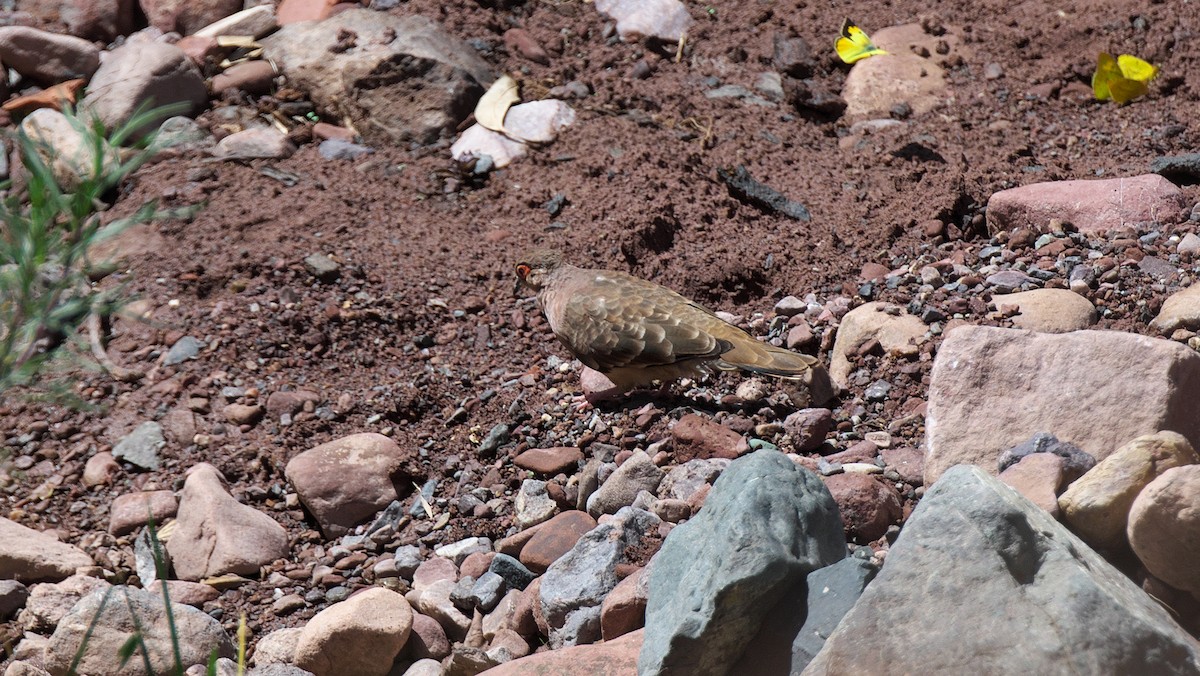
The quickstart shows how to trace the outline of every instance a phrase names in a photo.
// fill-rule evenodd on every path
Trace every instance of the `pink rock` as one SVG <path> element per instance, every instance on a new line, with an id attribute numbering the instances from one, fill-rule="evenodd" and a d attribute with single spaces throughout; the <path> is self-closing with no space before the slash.
<path id="1" fill-rule="evenodd" d="M 66 35 L 61 35 L 23 26 L 0 26 L 0 62 L 40 85 L 48 86 L 76 78 L 90 79 L 100 66 L 99 49 L 86 40 Z"/>
<path id="2" fill-rule="evenodd" d="M 139 39 L 129 41 L 110 51 L 88 85 L 88 92 L 80 106 L 81 110 L 96 114 L 109 130 L 120 128 L 133 117 L 142 105 L 150 103 L 156 107 L 179 103 L 183 111 L 173 111 L 173 115 L 190 114 L 207 104 L 208 93 L 202 76 L 190 57 L 175 45 Z M 167 116 L 160 113 L 138 129 L 137 134 L 144 135 L 154 130 Z"/>
<path id="3" fill-rule="evenodd" d="M 620 581 L 605 598 L 601 606 L 601 628 L 603 639 L 607 641 L 636 630 L 644 626 L 648 592 L 648 576 L 645 568 L 640 568 Z"/>
<path id="4" fill-rule="evenodd" d="M 1132 177 L 1096 180 L 1078 180 L 1037 183 L 997 192 L 990 197 L 987 207 L 987 223 L 991 233 L 1022 227 L 1042 228 L 1053 218 L 1069 223 L 1086 233 L 1098 233 L 1124 226 L 1137 226 L 1147 224 L 1175 224 L 1185 220 L 1188 205 L 1184 194 L 1167 179 L 1157 174 L 1146 174 Z"/>
<path id="5" fill-rule="evenodd" d="M 350 129 L 323 122 L 319 122 L 313 125 L 312 131 L 315 138 L 326 140 L 333 139 L 354 142 L 358 135 Z"/>
<path id="6" fill-rule="evenodd" d="M 888 111 L 902 102 L 910 107 L 915 115 L 923 115 L 945 102 L 946 79 L 943 69 L 931 61 L 911 53 L 895 52 L 862 60 L 855 64 L 848 75 L 842 88 L 842 96 L 846 102 L 846 115 L 853 118 L 872 117 L 887 117 Z"/>
<path id="7" fill-rule="evenodd" d="M 495 556 L 496 552 L 475 552 L 468 555 L 462 562 L 459 567 L 459 573 L 461 577 L 470 577 L 478 579 L 481 575 L 489 569 L 491 563 Z"/>
<path id="8" fill-rule="evenodd" d="M 110 452 L 100 452 L 89 458 L 85 466 L 82 480 L 85 486 L 90 487 L 111 484 L 116 473 L 120 471 L 120 467 Z"/>
<path id="9" fill-rule="evenodd" d="M 276 73 L 274 65 L 269 61 L 264 60 L 248 61 L 234 65 L 218 75 L 212 78 L 210 87 L 213 94 L 219 94 L 227 90 L 239 90 L 254 95 L 268 94 L 273 86 Z M 280 395 L 297 395 L 292 392 L 276 392 L 271 396 Z"/>
<path id="10" fill-rule="evenodd" d="M 495 635 L 490 642 L 488 648 L 488 653 L 492 655 L 494 651 L 503 651 L 498 653 L 510 659 L 517 659 L 528 655 L 531 651 L 529 643 L 518 633 L 510 629 L 502 628 Z"/>
<path id="11" fill-rule="evenodd" d="M 838 506 L 847 535 L 857 543 L 867 543 L 882 537 L 890 525 L 899 523 L 902 516 L 902 506 L 898 495 L 892 487 L 866 474 L 846 473 L 822 478 Z"/>
<path id="12" fill-rule="evenodd" d="M 596 520 L 583 511 L 572 510 L 560 513 L 545 523 L 521 550 L 519 560 L 535 573 L 543 573 L 555 561 L 573 547 L 584 534 L 596 527 Z"/>
<path id="13" fill-rule="evenodd" d="M 155 521 L 156 527 L 160 527 L 166 519 L 175 516 L 178 505 L 174 493 L 168 490 L 160 490 L 126 494 L 114 499 L 110 509 L 110 519 L 109 532 L 116 536 L 127 534 L 147 524 L 151 518 Z"/>
<path id="14" fill-rule="evenodd" d="M 305 390 L 292 390 L 290 391 L 278 391 L 271 393 L 267 399 L 266 406 L 267 413 L 274 419 L 278 419 L 283 414 L 295 414 L 304 409 L 305 405 L 314 406 L 320 402 L 320 395 L 316 392 Z"/>
<path id="15" fill-rule="evenodd" d="M 1060 456 L 1050 453 L 1031 453 L 999 474 L 998 479 L 1016 490 L 1029 500 L 1049 513 L 1055 518 L 1059 518 L 1058 493 L 1064 478 L 1064 461 Z"/>
<path id="16" fill-rule="evenodd" d="M 677 42 L 685 36 L 693 21 L 685 6 L 678 0 L 598 0 L 595 4 L 596 10 L 615 21 L 618 34 L 622 40 L 631 41 L 651 37 L 668 42 Z"/>
<path id="17" fill-rule="evenodd" d="M 1153 575 L 1170 585 L 1200 597 L 1200 573 L 1194 563 L 1200 554 L 1200 464 L 1168 469 L 1150 483 L 1136 498 L 1129 514 L 1128 532 L 1130 544 L 1140 560 Z"/>
<path id="18" fill-rule="evenodd" d="M 896 448 L 882 449 L 880 453 L 886 468 L 895 470 L 905 482 L 914 485 L 919 485 L 923 482 L 924 464 L 924 455 L 920 450 L 910 447 L 898 447 Z"/>
<path id="19" fill-rule="evenodd" d="M 279 4 L 277 10 L 277 22 L 280 26 L 303 21 L 318 21 L 331 16 L 333 7 L 337 4 L 337 0 L 283 0 Z"/>
<path id="20" fill-rule="evenodd" d="M 552 142 L 562 130 L 574 123 L 576 115 L 573 109 L 563 101 L 552 99 L 544 99 L 516 105 L 509 109 L 504 121 L 504 130 L 509 137 L 526 143 L 544 144 Z"/>
<path id="21" fill-rule="evenodd" d="M 244 575 L 258 575 L 261 566 L 288 555 L 288 537 L 284 528 L 269 516 L 237 501 L 227 490 L 224 478 L 216 468 L 205 462 L 189 468 L 181 497 L 176 529 L 166 546 L 179 579 L 197 581 L 206 577 L 229 573 Z"/>
<path id="22" fill-rule="evenodd" d="M 596 644 L 575 646 L 559 650 L 546 651 L 508 662 L 483 672 L 487 676 L 575 676 L 582 674 L 593 676 L 629 676 L 637 673 L 637 660 L 642 645 L 643 631 L 639 630 L 610 641 Z"/>
<path id="23" fill-rule="evenodd" d="M 192 62 L 199 66 L 204 66 L 209 59 L 215 59 L 222 49 L 219 45 L 215 37 L 205 37 L 193 35 L 182 38 L 174 44 L 185 53 Z"/>
<path id="24" fill-rule="evenodd" d="M 679 464 L 698 458 L 718 458 L 735 459 L 749 448 L 742 436 L 730 429 L 697 414 L 686 414 L 671 429 L 675 459 Z"/>
<path id="25" fill-rule="evenodd" d="M 543 47 L 526 31 L 520 28 L 511 28 L 504 33 L 503 38 L 506 47 L 509 51 L 517 54 L 528 60 L 544 65 L 548 65 L 550 61 L 549 56 Z"/>
<path id="26" fill-rule="evenodd" d="M 421 590 L 427 588 L 440 581 L 447 580 L 455 583 L 459 578 L 459 572 L 453 561 L 439 556 L 434 556 L 421 563 L 413 574 L 413 589 Z"/>
<path id="27" fill-rule="evenodd" d="M 175 31 L 183 35 L 188 35 L 214 22 L 241 10 L 243 5 L 242 0 L 139 0 L 145 15 L 151 26 L 165 32 Z"/>
<path id="28" fill-rule="evenodd" d="M 536 626 L 538 635 L 545 638 L 549 638 L 550 627 L 540 601 L 540 590 L 543 577 L 538 577 L 526 588 L 525 592 L 530 608 L 528 612 Z M 524 609 L 522 605 L 518 604 L 515 616 L 518 622 L 523 620 Z"/>
<path id="29" fill-rule="evenodd" d="M 285 159 L 295 153 L 297 147 L 285 134 L 272 127 L 268 128 L 250 128 L 222 138 L 213 151 L 214 155 L 220 157 L 246 159 Z"/>
<path id="30" fill-rule="evenodd" d="M 540 448 L 526 450 L 516 457 L 513 462 L 518 467 L 537 473 L 552 476 L 561 472 L 572 473 L 578 469 L 578 463 L 583 460 L 583 453 L 576 447 L 554 447 L 552 448 Z"/>
<path id="31" fill-rule="evenodd" d="M 205 603 L 215 600 L 220 596 L 220 592 L 212 586 L 203 583 L 180 580 L 167 580 L 166 585 L 171 602 L 202 608 Z M 160 595 L 162 590 L 162 580 L 146 587 L 148 591 Z"/>
<path id="32" fill-rule="evenodd" d="M 450 654 L 451 646 L 444 630 L 437 620 L 419 613 L 414 613 L 410 637 L 407 646 L 408 655 L 412 660 L 427 659 L 441 660 Z"/>
<path id="33" fill-rule="evenodd" d="M 407 485 L 403 469 L 415 456 L 413 449 L 403 449 L 390 438 L 374 433 L 361 433 L 338 439 L 305 451 L 292 459 L 286 466 L 285 473 L 305 505 L 317 520 L 325 534 L 332 536 L 340 535 L 397 499 L 395 485 Z"/>
<path id="34" fill-rule="evenodd" d="M 0 516 L 0 542 L 5 543 L 0 549 L 0 579 L 11 579 L 23 582 L 52 581 L 62 580 L 73 575 L 78 568 L 94 565 L 92 558 L 81 549 L 58 540 L 55 533 L 32 529 Z"/>
<path id="35" fill-rule="evenodd" d="M 511 617 L 507 626 L 523 636 L 527 637 L 542 636 L 546 636 L 549 628 L 542 628 L 535 616 L 535 609 L 540 607 L 538 600 L 538 591 L 540 587 L 540 577 L 534 581 L 514 599 Z"/>
<path id="36" fill-rule="evenodd" d="M 828 409 L 822 408 L 809 408 L 796 411 L 788 415 L 783 424 L 785 432 L 789 435 L 798 452 L 812 451 L 820 446 L 833 426 L 832 412 Z"/>
<path id="37" fill-rule="evenodd" d="M 107 43 L 118 37 L 133 32 L 135 24 L 134 9 L 137 3 L 133 0 L 66 0 L 47 4 L 57 5 L 58 17 L 65 25 L 69 34 L 92 41 Z"/>

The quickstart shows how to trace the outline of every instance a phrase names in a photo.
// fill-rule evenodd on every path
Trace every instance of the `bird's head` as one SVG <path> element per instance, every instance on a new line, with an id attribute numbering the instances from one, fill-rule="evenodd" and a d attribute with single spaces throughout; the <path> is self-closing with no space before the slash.
<path id="1" fill-rule="evenodd" d="M 535 291 L 540 291 L 545 285 L 550 274 L 562 264 L 562 254 L 556 250 L 541 249 L 533 251 L 522 257 L 515 267 L 518 284 L 522 284 Z"/>

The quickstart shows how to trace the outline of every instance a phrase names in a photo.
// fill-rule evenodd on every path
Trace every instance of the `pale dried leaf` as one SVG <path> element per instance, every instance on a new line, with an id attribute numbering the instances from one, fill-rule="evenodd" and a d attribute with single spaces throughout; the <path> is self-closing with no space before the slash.
<path id="1" fill-rule="evenodd" d="M 510 107 L 520 100 L 517 83 L 511 76 L 505 75 L 496 80 L 486 93 L 481 97 L 474 111 L 477 123 L 490 130 L 503 133 L 504 129 L 503 124 L 505 116 Z"/>

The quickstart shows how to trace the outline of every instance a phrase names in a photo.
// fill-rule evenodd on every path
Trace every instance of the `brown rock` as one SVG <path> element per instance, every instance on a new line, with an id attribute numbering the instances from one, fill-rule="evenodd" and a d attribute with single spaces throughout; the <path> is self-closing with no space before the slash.
<path id="1" fill-rule="evenodd" d="M 255 60 L 236 64 L 211 79 L 210 86 L 212 93 L 218 95 L 227 90 L 239 90 L 251 95 L 260 95 L 269 93 L 273 86 L 276 73 L 275 67 L 271 62 L 263 60 Z M 275 392 L 274 395 L 291 393 Z"/>
<path id="2" fill-rule="evenodd" d="M 99 49 L 86 40 L 66 35 L 61 35 L 24 26 L 0 26 L 0 62 L 39 85 L 50 86 L 69 80 L 80 78 L 87 79 L 92 77 L 100 66 Z"/>
<path id="3" fill-rule="evenodd" d="M 675 459 L 679 464 L 698 458 L 716 458 L 736 459 L 740 454 L 749 450 L 749 446 L 742 436 L 730 429 L 697 414 L 686 414 L 671 429 Z"/>
<path id="4" fill-rule="evenodd" d="M 357 135 L 353 130 L 324 122 L 318 122 L 313 125 L 312 131 L 315 138 L 323 140 L 337 139 L 349 142 L 353 142 L 357 139 Z"/>
<path id="5" fill-rule="evenodd" d="M 111 484 L 115 475 L 120 471 L 120 466 L 109 452 L 100 452 L 89 458 L 85 466 L 82 480 L 85 486 L 90 487 Z"/>
<path id="6" fill-rule="evenodd" d="M 789 435 L 798 452 L 808 452 L 820 447 L 833 425 L 832 413 L 829 409 L 821 408 L 806 408 L 794 412 L 788 415 L 783 424 L 785 432 Z"/>
<path id="7" fill-rule="evenodd" d="M 547 66 L 551 61 L 545 49 L 527 32 L 520 28 L 511 28 L 504 33 L 503 37 L 506 48 L 511 52 L 519 55 L 528 60 Z"/>
<path id="8" fill-rule="evenodd" d="M 552 476 L 561 472 L 572 473 L 578 469 L 578 465 L 583 459 L 583 453 L 576 447 L 552 447 L 526 450 L 516 457 L 513 462 L 518 467 L 537 473 Z"/>
<path id="9" fill-rule="evenodd" d="M 584 645 L 538 653 L 500 665 L 484 672 L 488 676 L 576 676 L 582 674 L 593 676 L 629 676 L 637 673 L 637 662 L 642 643 L 643 631 L 639 630 L 620 637 L 614 640 L 592 645 Z"/>
<path id="10" fill-rule="evenodd" d="M 174 31 L 184 35 L 188 35 L 218 20 L 226 17 L 242 9 L 243 2 L 239 0 L 138 0 L 150 25 L 164 32 Z"/>
<path id="11" fill-rule="evenodd" d="M 74 79 L 50 87 L 39 92 L 17 97 L 5 102 L 0 108 L 19 118 L 24 116 L 35 110 L 42 108 L 49 108 L 61 111 L 65 108 L 73 106 L 77 100 L 77 94 L 87 81 L 83 79 Z"/>
<path id="12" fill-rule="evenodd" d="M 910 53 L 898 52 L 883 56 L 866 59 L 856 63 L 847 76 L 841 93 L 847 104 L 846 115 L 853 117 L 886 117 L 894 106 L 905 102 L 917 116 L 928 112 L 945 101 L 945 78 L 943 69 L 931 61 Z"/>
<path id="13" fill-rule="evenodd" d="M 412 620 L 412 630 L 406 649 L 411 660 L 427 659 L 441 660 L 450 654 L 451 646 L 444 630 L 437 620 L 419 613 L 414 613 Z"/>
<path id="14" fill-rule="evenodd" d="M 240 425 L 246 424 L 253 425 L 261 419 L 264 411 L 261 405 L 253 405 L 232 403 L 226 406 L 223 411 L 226 419 L 235 424 Z"/>
<path id="15" fill-rule="evenodd" d="M 645 568 L 640 568 L 620 581 L 605 598 L 601 606 L 601 629 L 603 639 L 607 641 L 636 630 L 644 626 L 648 592 L 648 576 Z"/>
<path id="16" fill-rule="evenodd" d="M 29 528 L 0 516 L 0 543 L 5 543 L 0 549 L 0 579 L 11 579 L 23 582 L 54 581 L 65 579 L 75 573 L 75 569 L 95 565 L 90 556 L 77 547 L 58 541 L 54 534 Z"/>
<path id="17" fill-rule="evenodd" d="M 894 488 L 866 474 L 846 473 L 824 477 L 824 481 L 838 506 L 846 533 L 854 542 L 867 543 L 882 537 L 890 525 L 899 523 L 902 516 L 902 507 L 899 497 Z"/>
<path id="18" fill-rule="evenodd" d="M 212 586 L 207 584 L 182 580 L 165 580 L 171 603 L 178 603 L 202 609 L 205 603 L 216 600 L 220 596 L 220 592 Z M 161 595 L 162 580 L 146 588 L 150 592 Z"/>
<path id="19" fill-rule="evenodd" d="M 215 37 L 209 37 L 192 35 L 181 39 L 174 44 L 189 57 L 191 61 L 199 66 L 204 66 L 209 59 L 215 59 L 222 50 Z"/>
<path id="20" fill-rule="evenodd" d="M 1055 518 L 1059 518 L 1058 493 L 1064 479 L 1064 460 L 1060 456 L 1050 453 L 1031 453 L 999 474 L 998 478 Z"/>
<path id="21" fill-rule="evenodd" d="M 330 606 L 316 615 L 304 626 L 296 646 L 294 665 L 311 672 L 316 676 L 334 676 L 340 674 L 354 674 L 364 676 L 383 676 L 389 673 L 394 660 L 408 640 L 414 620 L 414 613 L 403 595 L 384 588 L 374 587 L 353 595 L 344 601 Z"/>
<path id="22" fill-rule="evenodd" d="M 573 547 L 584 534 L 596 527 L 596 520 L 583 511 L 571 510 L 559 514 L 540 526 L 537 532 L 520 551 L 519 560 L 532 571 L 539 574 L 545 572 L 550 565 Z"/>
<path id="23" fill-rule="evenodd" d="M 489 569 L 491 563 L 495 556 L 496 552 L 484 552 L 480 551 L 471 553 L 463 560 L 459 566 L 459 573 L 460 577 L 470 577 L 478 579 L 481 575 Z"/>
<path id="24" fill-rule="evenodd" d="M 897 447 L 899 448 L 882 449 L 880 454 L 886 468 L 895 470 L 905 482 L 914 485 L 919 485 L 923 484 L 924 464 L 924 454 L 919 450 L 909 447 Z"/>
<path id="25" fill-rule="evenodd" d="M 152 519 L 159 528 L 166 519 L 176 515 L 178 504 L 173 492 L 168 490 L 157 490 L 121 495 L 114 499 L 110 509 L 110 519 L 109 532 L 116 536 L 124 535 L 144 526 Z"/>
<path id="26" fill-rule="evenodd" d="M 928 327 L 919 318 L 908 313 L 904 308 L 884 302 L 870 302 L 850 311 L 843 317 L 838 329 L 832 352 L 829 374 L 833 381 L 841 387 L 847 387 L 851 369 L 850 356 L 859 353 L 863 345 L 877 340 L 884 351 L 889 355 L 908 358 L 918 355 L 921 343 L 927 339 Z"/>

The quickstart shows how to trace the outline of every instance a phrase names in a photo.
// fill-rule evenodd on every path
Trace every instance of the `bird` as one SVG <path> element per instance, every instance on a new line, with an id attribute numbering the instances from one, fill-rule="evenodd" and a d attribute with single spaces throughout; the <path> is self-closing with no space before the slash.
<path id="1" fill-rule="evenodd" d="M 565 261 L 560 251 L 540 248 L 523 256 L 515 266 L 517 284 L 533 290 L 554 335 L 584 365 L 605 375 L 613 384 L 612 392 L 605 392 L 605 398 L 656 382 L 667 383 L 683 377 L 701 377 L 713 371 L 737 370 L 791 380 L 806 380 L 819 361 L 814 357 L 772 346 L 718 317 L 714 312 L 662 285 L 619 271 L 579 268 Z"/>

